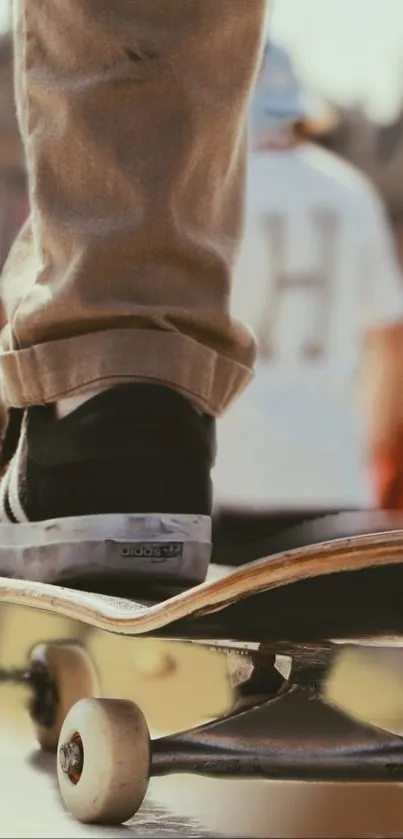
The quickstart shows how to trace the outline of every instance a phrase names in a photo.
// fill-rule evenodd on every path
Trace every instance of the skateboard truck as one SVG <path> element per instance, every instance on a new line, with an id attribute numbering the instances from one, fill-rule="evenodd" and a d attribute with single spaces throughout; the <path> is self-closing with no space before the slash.
<path id="1" fill-rule="evenodd" d="M 152 740 L 142 712 L 136 705 L 125 700 L 85 699 L 77 703 L 67 715 L 60 733 L 57 768 L 60 791 L 67 809 L 80 821 L 94 823 L 116 823 L 128 820 L 137 812 L 144 798 L 150 777 L 184 772 L 224 778 L 254 778 L 326 782 L 397 782 L 403 780 L 403 738 L 359 722 L 323 701 L 319 686 L 322 676 L 322 667 L 310 669 L 302 663 L 291 672 L 291 680 L 283 683 L 277 694 L 265 697 L 262 692 L 257 703 L 252 693 L 248 704 L 224 717 L 186 731 Z"/>
<path id="2" fill-rule="evenodd" d="M 26 668 L 0 669 L 0 683 L 11 682 L 15 684 L 23 684 L 28 686 L 32 690 L 32 695 L 29 704 L 29 710 L 32 720 L 36 723 L 42 726 L 49 727 L 54 723 L 58 699 L 57 688 L 51 677 L 50 673 L 44 664 L 38 661 L 32 660 L 29 667 Z"/>
<path id="3" fill-rule="evenodd" d="M 69 742 L 62 744 L 59 750 L 59 760 L 62 771 L 67 775 L 70 776 L 82 773 L 84 759 L 82 743 L 80 738 L 76 738 Z"/>
<path id="4" fill-rule="evenodd" d="M 79 643 L 58 642 L 37 645 L 32 649 L 26 668 L 0 668 L 0 684 L 10 682 L 16 684 L 26 685 L 31 691 L 28 707 L 31 718 L 35 726 L 38 743 L 46 751 L 56 751 L 60 730 L 65 716 L 75 702 L 84 697 L 95 696 L 99 693 L 98 678 L 91 660 Z"/>

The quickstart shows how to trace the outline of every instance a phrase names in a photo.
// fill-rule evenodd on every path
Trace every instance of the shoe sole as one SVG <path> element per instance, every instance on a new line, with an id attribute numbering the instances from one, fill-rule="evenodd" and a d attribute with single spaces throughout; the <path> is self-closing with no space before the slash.
<path id="1" fill-rule="evenodd" d="M 211 517 L 197 515 L 136 514 L 107 514 L 103 515 L 62 518 L 32 523 L 0 524 L 0 575 L 111 593 L 118 587 L 127 597 L 131 582 L 149 581 L 150 586 L 167 583 L 181 587 L 186 587 L 200 583 L 205 579 L 211 555 Z"/>

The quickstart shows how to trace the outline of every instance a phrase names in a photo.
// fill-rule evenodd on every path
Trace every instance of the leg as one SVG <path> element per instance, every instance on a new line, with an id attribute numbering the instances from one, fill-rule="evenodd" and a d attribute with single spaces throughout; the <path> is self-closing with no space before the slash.
<path id="1" fill-rule="evenodd" d="M 20 406 L 47 403 L 88 385 L 144 380 L 174 385 L 210 414 L 218 414 L 248 378 L 255 351 L 249 334 L 229 319 L 228 305 L 231 271 L 240 235 L 244 173 L 244 123 L 246 104 L 258 61 L 265 1 L 256 0 L 246 3 L 209 0 L 123 0 L 116 6 L 109 0 L 16 0 L 16 47 L 19 117 L 28 161 L 32 220 L 17 242 L 4 273 L 3 284 L 9 330 L 3 336 L 2 372 L 7 403 Z"/>
<path id="2" fill-rule="evenodd" d="M 4 267 L 2 286 L 8 325 L 2 335 L 1 373 L 6 404 L 25 409 L 20 444 L 0 489 L 3 522 L 124 513 L 123 531 L 114 519 L 118 547 L 108 561 L 108 574 L 148 573 L 151 564 L 187 583 L 203 578 L 209 553 L 211 498 L 210 470 L 214 457 L 214 418 L 247 382 L 255 352 L 252 336 L 229 316 L 230 276 L 241 232 L 245 151 L 245 114 L 259 59 L 266 0 L 252 0 L 246 4 L 232 0 L 121 0 L 117 7 L 109 0 L 18 0 L 15 5 L 18 113 L 28 161 L 31 215 Z M 72 571 L 69 560 L 57 558 L 57 565 L 64 568 L 62 578 L 48 565 L 40 578 L 66 582 Z M 81 399 L 85 403 L 61 420 L 72 395 L 75 408 Z M 8 553 L 0 572 L 16 574 Z M 26 560 L 19 556 L 18 576 L 26 575 Z M 162 560 L 160 535 L 165 534 Z M 134 524 L 132 513 L 142 514 Z"/>

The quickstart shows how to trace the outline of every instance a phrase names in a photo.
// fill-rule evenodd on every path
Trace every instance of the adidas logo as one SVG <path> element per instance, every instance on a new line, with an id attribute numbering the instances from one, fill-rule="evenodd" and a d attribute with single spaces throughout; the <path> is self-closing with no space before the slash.
<path id="1" fill-rule="evenodd" d="M 128 558 L 145 558 L 163 562 L 170 559 L 182 556 L 183 552 L 183 542 L 165 542 L 163 543 L 134 543 L 126 545 L 121 549 L 121 556 Z"/>

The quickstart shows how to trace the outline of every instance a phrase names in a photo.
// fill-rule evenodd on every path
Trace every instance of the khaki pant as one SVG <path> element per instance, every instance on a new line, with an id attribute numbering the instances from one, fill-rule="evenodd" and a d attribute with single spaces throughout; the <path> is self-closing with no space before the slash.
<path id="1" fill-rule="evenodd" d="M 3 273 L 2 289 L 8 324 L 2 335 L 1 373 L 3 396 L 8 405 L 19 406 L 49 402 L 87 387 L 135 380 L 160 382 L 180 390 L 207 413 L 218 414 L 248 381 L 256 350 L 249 331 L 229 318 L 230 282 L 242 225 L 245 164 L 245 114 L 260 55 L 266 0 L 15 0 L 16 87 L 18 115 L 26 152 L 32 214 L 11 252 Z"/>

